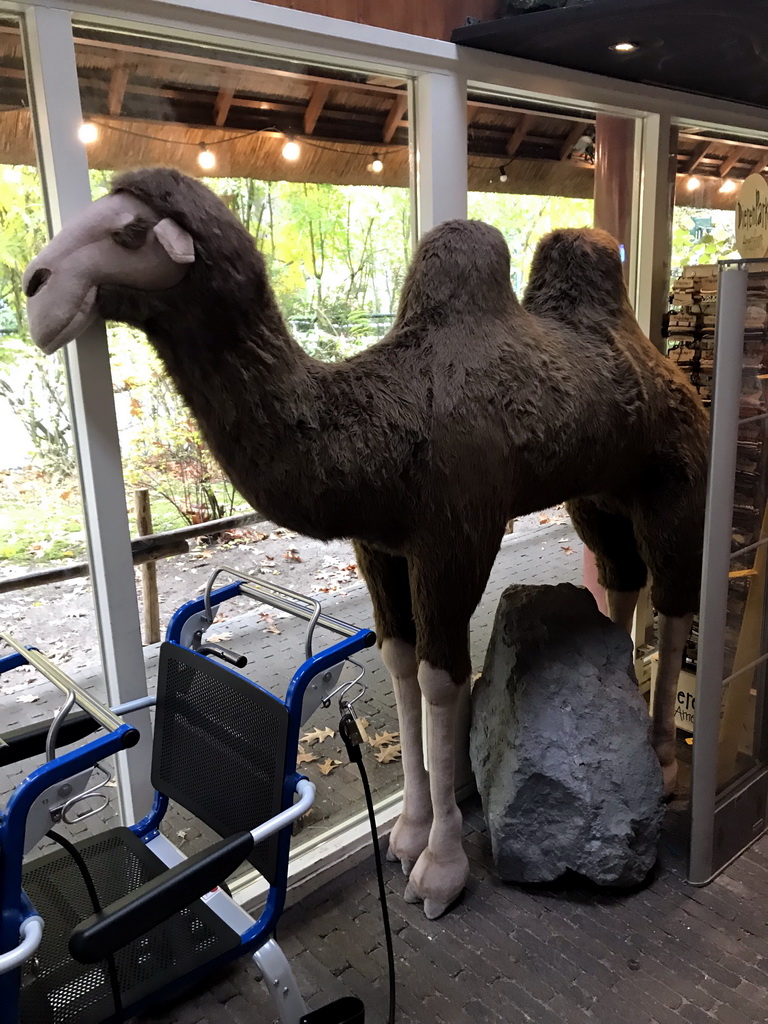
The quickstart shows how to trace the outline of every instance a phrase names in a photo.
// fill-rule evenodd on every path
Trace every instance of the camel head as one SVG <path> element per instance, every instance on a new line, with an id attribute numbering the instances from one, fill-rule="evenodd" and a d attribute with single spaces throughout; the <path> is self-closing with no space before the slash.
<path id="1" fill-rule="evenodd" d="M 51 354 L 81 333 L 97 316 L 144 328 L 152 316 L 191 305 L 200 291 L 201 279 L 234 267 L 231 276 L 237 279 L 237 268 L 254 260 L 255 251 L 248 235 L 217 196 L 196 180 L 167 168 L 132 171 L 115 179 L 111 193 L 91 204 L 80 217 L 63 228 L 27 267 L 23 279 L 32 339 L 45 353 Z"/>

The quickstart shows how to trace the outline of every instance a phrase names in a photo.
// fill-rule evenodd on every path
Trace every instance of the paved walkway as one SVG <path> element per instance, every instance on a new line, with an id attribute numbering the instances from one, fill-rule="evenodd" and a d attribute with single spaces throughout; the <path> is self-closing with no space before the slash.
<path id="1" fill-rule="evenodd" d="M 686 886 L 682 851 L 668 834 L 662 844 L 658 869 L 649 886 L 623 896 L 574 884 L 523 887 L 501 884 L 494 876 L 489 843 L 477 800 L 465 806 L 465 841 L 473 873 L 462 903 L 443 919 L 428 923 L 418 907 L 403 903 L 404 879 L 394 865 L 385 865 L 398 977 L 398 1024 L 686 1024 L 745 1024 L 768 1021 L 768 839 L 761 840 L 706 889 Z M 367 1005 L 366 1024 L 382 1024 L 386 1019 L 386 964 L 372 860 L 331 883 L 284 914 L 277 936 L 292 965 L 303 994 L 313 1009 L 345 994 L 358 995 Z M 177 1005 L 141 1019 L 156 1024 L 270 1024 L 275 1020 L 270 999 L 253 966 L 244 962 Z"/>

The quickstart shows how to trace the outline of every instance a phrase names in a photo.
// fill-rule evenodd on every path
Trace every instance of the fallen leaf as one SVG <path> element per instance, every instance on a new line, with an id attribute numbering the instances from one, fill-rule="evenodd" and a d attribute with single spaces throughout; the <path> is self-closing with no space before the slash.
<path id="1" fill-rule="evenodd" d="M 563 546 L 561 545 L 563 551 L 568 555 L 570 555 L 574 553 L 574 549 L 569 546 Z"/>
<path id="2" fill-rule="evenodd" d="M 367 730 L 369 726 L 369 721 L 365 718 L 359 718 L 356 720 L 362 738 L 364 742 L 371 742 L 370 738 L 367 734 Z"/>
<path id="3" fill-rule="evenodd" d="M 286 551 L 283 556 L 283 559 L 299 563 L 303 562 L 298 552 L 297 549 L 291 548 Z"/>
<path id="4" fill-rule="evenodd" d="M 213 643 L 219 643 L 228 640 L 232 639 L 232 633 L 228 632 L 224 632 L 217 634 L 208 636 L 204 639 Z"/>
<path id="5" fill-rule="evenodd" d="M 22 694 L 16 697 L 17 702 L 26 703 L 30 703 L 35 702 L 39 699 L 38 696 L 31 694 Z"/>
<path id="6" fill-rule="evenodd" d="M 334 731 L 329 728 L 319 729 L 321 728 L 316 728 L 300 737 L 300 743 L 305 744 L 303 743 L 311 744 L 320 742 L 335 735 Z"/>
<path id="7" fill-rule="evenodd" d="M 373 747 L 382 747 L 389 744 L 394 744 L 398 742 L 399 738 L 399 733 L 390 733 L 386 730 L 384 733 L 376 734 L 373 740 L 370 742 Z"/>
<path id="8" fill-rule="evenodd" d="M 544 516 L 542 517 L 539 519 L 540 525 L 545 525 L 549 523 L 551 521 L 549 517 Z"/>
<path id="9" fill-rule="evenodd" d="M 400 743 L 383 748 L 375 754 L 376 760 L 380 763 L 385 764 L 397 760 L 401 757 L 401 748 Z"/>
<path id="10" fill-rule="evenodd" d="M 274 634 L 280 635 L 281 631 L 276 625 L 273 616 L 269 613 L 259 613 L 259 617 L 265 624 L 268 631 Z"/>
<path id="11" fill-rule="evenodd" d="M 323 775 L 329 775 L 333 770 L 341 765 L 340 761 L 329 759 L 318 765 L 319 769 Z"/>
<path id="12" fill-rule="evenodd" d="M 317 756 L 312 754 L 302 752 L 297 755 L 297 766 L 309 763 L 318 760 Z"/>

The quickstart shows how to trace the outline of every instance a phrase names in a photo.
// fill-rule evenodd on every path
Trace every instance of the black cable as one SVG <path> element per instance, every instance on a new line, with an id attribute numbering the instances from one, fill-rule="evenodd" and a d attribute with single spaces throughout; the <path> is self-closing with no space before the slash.
<path id="1" fill-rule="evenodd" d="M 91 900 L 94 913 L 100 913 L 102 908 L 90 871 L 84 859 L 78 849 L 64 836 L 50 829 L 46 835 L 68 852 L 74 861 L 81 875 Z M 114 956 L 110 953 L 106 958 L 116 1020 L 120 1021 L 124 1020 L 122 999 L 117 971 Z"/>
<path id="2" fill-rule="evenodd" d="M 358 766 L 364 790 L 372 837 L 387 954 L 389 978 L 389 1007 L 388 1024 L 394 1024 L 396 1004 L 396 984 L 393 946 L 379 842 L 370 784 L 364 766 L 360 744 L 362 740 L 352 712 L 348 710 L 343 713 L 339 730 L 351 761 Z"/>

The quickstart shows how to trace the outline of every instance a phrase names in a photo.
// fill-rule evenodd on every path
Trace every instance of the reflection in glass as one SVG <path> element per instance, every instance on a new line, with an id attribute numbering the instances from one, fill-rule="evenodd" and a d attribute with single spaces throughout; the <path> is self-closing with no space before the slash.
<path id="1" fill-rule="evenodd" d="M 38 173 L 19 26 L 15 20 L 0 19 L 0 439 L 0 578 L 22 581 L 32 573 L 60 573 L 58 580 L 5 593 L 0 624 L 25 645 L 34 644 L 79 682 L 92 683 L 101 677 L 101 662 L 88 568 L 81 492 L 77 472 L 63 359 L 46 357 L 31 342 L 21 279 L 27 264 L 48 240 L 41 179 Z M 0 730 L 12 729 L 51 719 L 64 699 L 58 689 L 30 667 L 22 667 L 0 678 Z M 17 782 L 41 763 L 38 757 L 0 769 L 0 807 Z M 111 788 L 109 806 L 88 821 L 93 831 L 114 824 L 117 811 L 116 789 Z"/>

